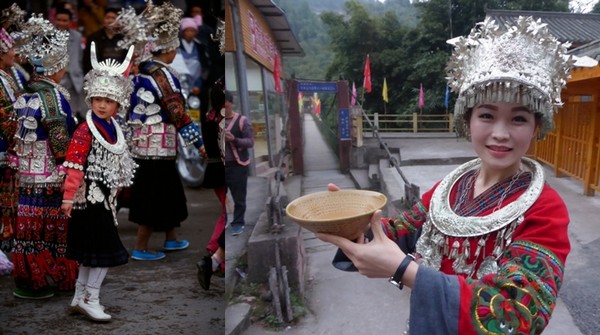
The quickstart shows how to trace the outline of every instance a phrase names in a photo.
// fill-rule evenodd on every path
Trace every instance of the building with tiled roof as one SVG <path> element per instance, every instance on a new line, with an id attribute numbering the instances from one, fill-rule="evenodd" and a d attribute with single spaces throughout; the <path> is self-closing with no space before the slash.
<path id="1" fill-rule="evenodd" d="M 600 14 L 560 12 L 530 11 L 496 10 L 487 9 L 486 16 L 492 18 L 497 22 L 506 25 L 513 25 L 516 20 L 519 16 L 531 16 L 536 19 L 540 19 L 547 24 L 550 31 L 559 41 L 564 42 L 568 41 L 572 43 L 571 49 L 577 48 L 600 39 Z"/>

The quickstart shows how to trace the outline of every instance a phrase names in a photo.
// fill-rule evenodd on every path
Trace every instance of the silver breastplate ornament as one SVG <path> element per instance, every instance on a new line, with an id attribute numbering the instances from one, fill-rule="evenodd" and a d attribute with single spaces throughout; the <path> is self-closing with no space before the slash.
<path id="1" fill-rule="evenodd" d="M 512 241 L 514 231 L 523 222 L 525 213 L 535 202 L 539 198 L 544 186 L 544 176 L 543 169 L 540 164 L 528 158 L 522 158 L 522 164 L 532 172 L 532 180 L 525 192 L 514 201 L 486 216 L 459 216 L 452 209 L 450 203 L 450 195 L 454 186 L 468 171 L 478 168 L 480 164 L 480 159 L 475 159 L 460 166 L 443 179 L 433 193 L 430 203 L 429 213 L 420 238 L 417 243 L 417 252 L 421 258 L 420 263 L 439 270 L 443 259 L 453 259 L 452 267 L 455 273 L 466 275 L 473 278 L 480 278 L 490 273 L 496 273 L 498 269 L 497 261 Z M 486 246 L 493 243 L 492 252 L 486 252 Z M 475 246 L 474 252 L 470 249 Z"/>

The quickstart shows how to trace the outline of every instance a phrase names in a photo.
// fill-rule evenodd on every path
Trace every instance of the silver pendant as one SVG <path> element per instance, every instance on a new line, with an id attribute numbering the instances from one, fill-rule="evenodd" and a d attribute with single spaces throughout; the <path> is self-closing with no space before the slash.
<path id="1" fill-rule="evenodd" d="M 160 112 L 160 106 L 154 103 L 147 106 L 145 111 L 148 116 L 156 114 Z"/>
<path id="2" fill-rule="evenodd" d="M 133 111 L 135 114 L 144 115 L 146 112 L 146 110 L 143 104 L 139 104 L 134 107 Z"/>
<path id="3" fill-rule="evenodd" d="M 477 278 L 482 278 L 486 275 L 488 274 L 497 273 L 499 269 L 497 262 L 495 258 L 491 256 L 487 256 L 484 260 L 479 268 L 477 272 Z"/>
<path id="4" fill-rule="evenodd" d="M 150 104 L 153 103 L 154 103 L 155 99 L 154 95 L 149 91 L 145 91 L 145 90 L 139 95 L 141 99 L 142 100 Z"/>
<path id="5" fill-rule="evenodd" d="M 30 109 L 37 110 L 40 108 L 40 100 L 36 98 L 31 98 L 27 103 L 27 105 Z"/>
<path id="6" fill-rule="evenodd" d="M 149 125 L 153 125 L 158 124 L 162 122 L 162 117 L 159 115 L 152 115 L 146 119 L 145 124 Z"/>
<path id="7" fill-rule="evenodd" d="M 38 125 L 36 119 L 32 116 L 27 116 L 23 121 L 23 125 L 26 129 L 33 130 L 37 129 Z"/>
<path id="8" fill-rule="evenodd" d="M 28 144 L 36 142 L 37 138 L 38 138 L 36 133 L 34 132 L 30 132 L 26 134 L 23 140 L 24 142 Z"/>

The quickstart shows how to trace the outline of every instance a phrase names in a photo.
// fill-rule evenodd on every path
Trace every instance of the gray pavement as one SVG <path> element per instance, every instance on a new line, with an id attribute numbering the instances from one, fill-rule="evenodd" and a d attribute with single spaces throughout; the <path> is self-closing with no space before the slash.
<path id="1" fill-rule="evenodd" d="M 100 324 L 92 322 L 79 315 L 68 315 L 65 310 L 72 298 L 72 293 L 59 293 L 50 299 L 36 301 L 24 300 L 13 297 L 14 282 L 11 276 L 0 277 L 0 335 L 10 335 L 99 334 L 163 335 L 168 334 L 195 335 L 205 335 L 222 334 L 225 326 L 223 297 L 225 285 L 222 278 L 214 277 L 210 291 L 204 291 L 198 284 L 196 264 L 206 252 L 205 247 L 209 239 L 216 221 L 220 214 L 220 205 L 213 191 L 206 189 L 186 189 L 189 217 L 178 230 L 179 238 L 190 240 L 190 247 L 184 251 L 168 252 L 166 258 L 156 261 L 140 261 L 130 260 L 128 264 L 110 269 L 102 287 L 101 301 L 113 319 L 110 323 Z M 135 242 L 137 224 L 127 221 L 128 209 L 122 209 L 119 213 L 119 232 L 125 247 L 131 250 Z M 153 233 L 149 244 L 150 248 L 160 249 L 164 240 L 164 233 Z"/>
<path id="2" fill-rule="evenodd" d="M 308 314 L 297 323 L 286 328 L 285 334 L 397 334 L 404 330 L 405 321 L 408 317 L 410 289 L 399 291 L 382 279 L 369 279 L 358 274 L 339 271 L 330 265 L 336 248 L 317 239 L 307 230 L 303 235 L 308 260 L 307 285 L 305 300 Z M 545 335 L 564 335 L 596 334 L 600 328 L 598 314 L 600 299 L 594 294 L 600 267 L 600 228 L 597 218 L 600 214 L 600 196 L 590 197 L 582 195 L 582 187 L 578 181 L 567 178 L 555 178 L 550 169 L 546 169 L 547 180 L 561 195 L 567 204 L 571 216 L 570 235 L 572 251 L 567 261 L 565 279 L 556 308 L 548 328 L 544 331 Z M 458 164 L 443 164 L 457 158 L 466 159 L 475 155 L 466 140 L 457 140 L 454 134 L 438 134 L 425 136 L 397 138 L 387 134 L 384 140 L 392 147 L 400 147 L 402 161 L 411 165 L 401 168 L 408 180 L 419 186 L 422 194 Z M 335 155 L 325 144 L 311 116 L 305 116 L 305 173 L 298 194 L 306 194 L 326 189 L 327 183 L 333 182 L 344 188 L 355 188 L 350 176 L 340 173 Z M 279 333 L 265 328 L 258 324 L 252 324 L 243 334 L 247 335 L 270 334 Z M 364 145 L 374 145 L 374 141 L 367 136 Z"/>

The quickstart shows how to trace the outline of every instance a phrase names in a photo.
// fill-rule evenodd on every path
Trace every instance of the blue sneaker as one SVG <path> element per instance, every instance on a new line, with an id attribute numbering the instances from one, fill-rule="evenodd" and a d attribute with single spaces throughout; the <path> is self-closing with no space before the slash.
<path id="1" fill-rule="evenodd" d="M 166 255 L 162 252 L 158 251 L 152 252 L 145 250 L 133 250 L 132 253 L 131 258 L 135 260 L 146 260 L 150 261 L 154 260 L 158 260 L 166 257 Z"/>
<path id="2" fill-rule="evenodd" d="M 244 225 L 237 225 L 233 226 L 232 224 L 231 229 L 231 235 L 234 236 L 241 235 L 244 230 Z"/>
<path id="3" fill-rule="evenodd" d="M 176 240 L 168 240 L 164 242 L 164 244 L 163 249 L 169 251 L 181 250 L 185 249 L 189 246 L 189 242 L 186 240 L 181 240 L 183 241 L 179 242 Z"/>

